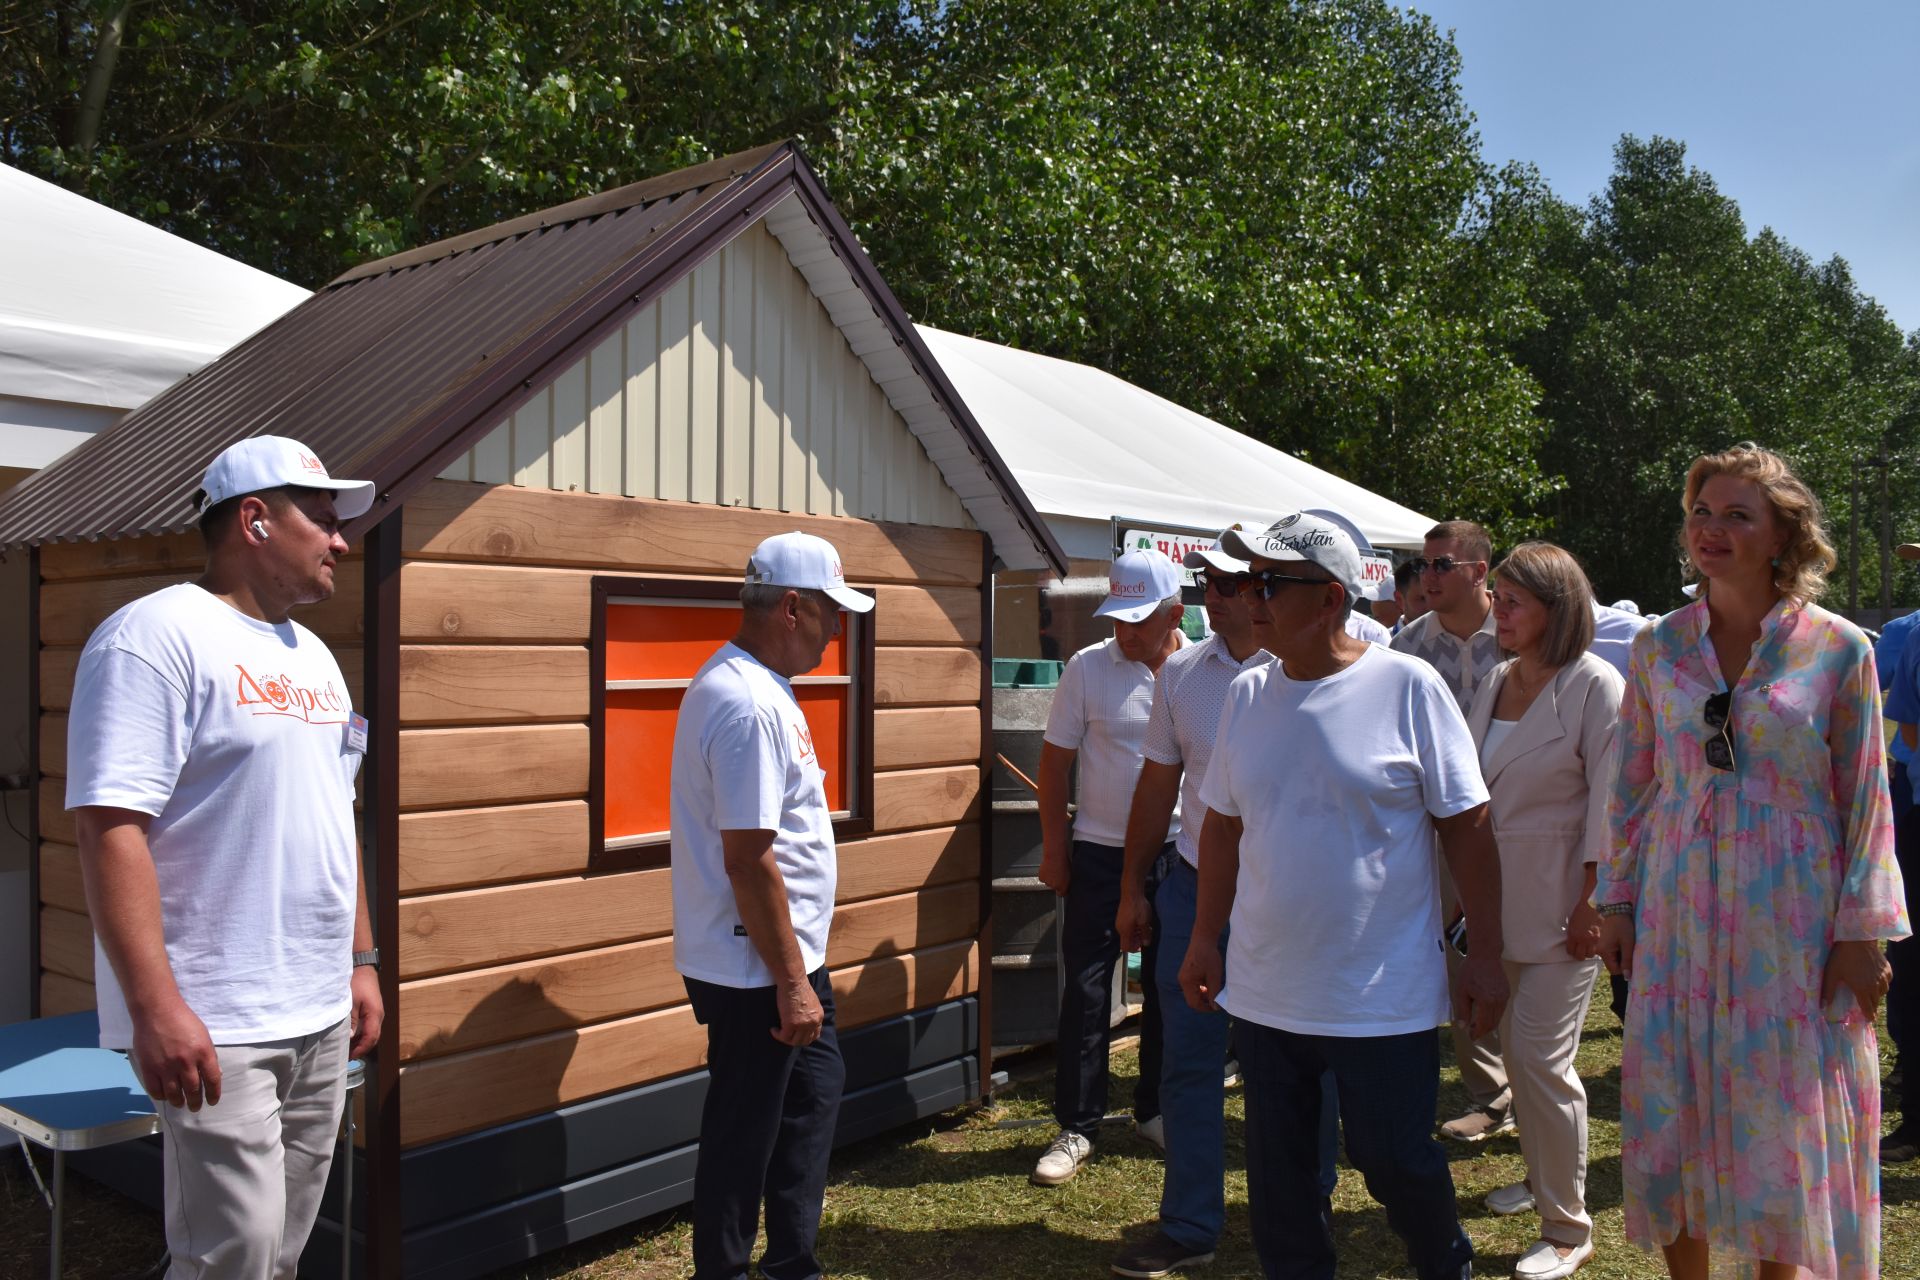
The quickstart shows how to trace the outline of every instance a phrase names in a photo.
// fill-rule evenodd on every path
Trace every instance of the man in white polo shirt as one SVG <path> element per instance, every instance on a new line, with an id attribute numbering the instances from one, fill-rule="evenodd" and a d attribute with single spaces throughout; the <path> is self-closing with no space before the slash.
<path id="1" fill-rule="evenodd" d="M 1318 1139 L 1324 1071 L 1336 1075 L 1347 1155 L 1388 1213 L 1421 1280 L 1471 1276 L 1472 1249 L 1459 1223 L 1448 1162 L 1429 1132 L 1440 1070 L 1435 1028 L 1449 1019 L 1449 1003 L 1435 872 L 1436 835 L 1466 904 L 1470 942 L 1463 991 L 1471 1029 L 1482 1033 L 1499 1019 L 1507 994 L 1500 961 L 1499 870 L 1478 763 L 1464 719 L 1444 681 L 1424 662 L 1347 636 L 1342 624 L 1360 580 L 1360 559 L 1344 529 L 1310 515 L 1295 514 L 1255 536 L 1229 535 L 1222 545 L 1252 563 L 1254 626 L 1279 661 L 1248 669 L 1231 686 L 1200 799 L 1206 806 L 1193 937 L 1179 976 L 1191 1006 L 1231 1012 L 1245 1088 L 1249 1213 L 1257 1252 L 1268 1275 L 1332 1280 L 1336 1269 L 1329 1200 L 1320 1184 Z M 1217 939 L 1232 920 L 1224 961 Z"/>
<path id="2" fill-rule="evenodd" d="M 332 596 L 337 559 L 347 551 L 339 524 L 370 509 L 371 483 L 333 480 L 313 452 L 284 437 L 258 436 L 233 445 L 212 461 L 196 499 L 208 566 L 198 581 L 166 587 L 123 607 L 94 630 L 79 660 L 69 721 L 67 805 L 74 813 L 95 946 L 101 1045 L 124 1050 L 155 1102 L 163 1136 L 165 1230 L 175 1276 L 255 1280 L 292 1276 L 318 1211 L 342 1110 L 347 1061 L 377 1044 L 383 1015 L 353 812 L 353 785 L 368 739 L 333 654 L 289 612 Z"/>
<path id="3" fill-rule="evenodd" d="M 1031 1175 L 1037 1184 L 1054 1185 L 1071 1179 L 1088 1156 L 1107 1103 L 1110 983 L 1121 950 L 1115 929 L 1128 813 L 1138 778 L 1156 671 L 1184 642 L 1179 571 L 1164 554 L 1150 549 L 1129 552 L 1112 562 L 1108 595 L 1094 615 L 1113 619 L 1114 638 L 1082 649 L 1069 660 L 1053 699 L 1038 769 L 1039 812 L 1044 843 L 1039 878 L 1065 900 L 1060 941 L 1064 985 L 1056 1044 L 1055 1117 L 1061 1128 Z M 1145 983 L 1135 1117 L 1144 1138 L 1161 1145 L 1158 1085 L 1162 1038 L 1158 989 Z M 1079 806 L 1068 830 L 1069 777 L 1079 762 Z M 1159 870 L 1175 855 L 1169 842 L 1153 858 Z M 1176 814 L 1168 838 L 1179 834 Z M 1157 888 L 1158 874 L 1149 873 L 1149 885 Z M 1156 952 L 1142 956 L 1149 967 Z"/>
<path id="4" fill-rule="evenodd" d="M 748 561 L 739 631 L 698 670 L 682 701 L 675 730 L 670 781 L 670 851 L 675 924 L 674 954 L 697 1019 L 708 1029 L 708 1083 L 692 1201 L 694 1273 L 697 1280 L 730 1280 L 748 1275 L 763 1199 L 767 1241 L 758 1269 L 769 1280 L 813 1280 L 823 1273 L 815 1249 L 834 1126 L 845 1077 L 835 1031 L 832 989 L 824 966 L 836 884 L 836 848 L 818 753 L 789 681 L 814 669 L 841 628 L 841 610 L 868 612 L 875 601 L 845 585 L 838 553 L 823 539 L 795 531 L 763 540 Z"/>

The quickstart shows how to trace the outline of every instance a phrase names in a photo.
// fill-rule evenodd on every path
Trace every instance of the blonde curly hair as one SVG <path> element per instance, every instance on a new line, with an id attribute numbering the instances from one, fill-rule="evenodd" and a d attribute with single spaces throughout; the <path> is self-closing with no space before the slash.
<path id="1" fill-rule="evenodd" d="M 1827 589 L 1827 577 L 1837 564 L 1837 555 L 1825 532 L 1823 507 L 1808 486 L 1794 472 L 1784 456 L 1752 442 L 1744 442 L 1718 453 L 1699 456 L 1690 466 L 1684 487 L 1682 537 L 1684 575 L 1690 580 L 1698 575 L 1685 551 L 1685 523 L 1705 482 L 1720 474 L 1755 484 L 1767 499 L 1777 522 L 1788 533 L 1787 542 L 1774 561 L 1773 582 L 1781 594 L 1804 604 L 1816 602 Z"/>

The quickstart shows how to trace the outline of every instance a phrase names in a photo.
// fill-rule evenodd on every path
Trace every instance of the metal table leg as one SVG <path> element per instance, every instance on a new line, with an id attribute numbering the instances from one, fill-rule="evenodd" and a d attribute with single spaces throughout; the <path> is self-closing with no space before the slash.
<path id="1" fill-rule="evenodd" d="M 50 1254 L 50 1274 L 53 1280 L 58 1280 L 62 1272 L 62 1224 L 64 1205 L 65 1152 L 56 1147 L 53 1152 L 53 1165 Z"/>

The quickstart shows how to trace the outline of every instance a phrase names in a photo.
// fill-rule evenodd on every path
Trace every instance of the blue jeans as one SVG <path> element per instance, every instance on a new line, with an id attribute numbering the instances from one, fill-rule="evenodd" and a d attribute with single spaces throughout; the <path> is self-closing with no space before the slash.
<path id="1" fill-rule="evenodd" d="M 1887 1023 L 1903 1072 L 1904 1083 L 1899 1103 L 1902 1114 L 1902 1127 L 1920 1125 L 1920 1071 L 1915 1057 L 1920 1054 L 1920 943 L 1910 938 L 1893 942 L 1886 949 L 1893 976 L 1887 999 Z M 1891 765 L 1890 788 L 1894 816 L 1896 857 L 1906 886 L 1910 913 L 1920 904 L 1920 810 L 1914 803 L 1908 766 L 1896 761 Z"/>
<path id="2" fill-rule="evenodd" d="M 1181 1246 L 1199 1252 L 1214 1249 L 1224 1224 L 1224 1066 L 1233 1027 L 1227 1013 L 1195 1011 L 1186 1001 L 1177 978 L 1191 939 L 1197 904 L 1197 872 L 1183 859 L 1177 859 L 1161 884 L 1155 899 L 1160 943 L 1155 979 L 1159 988 L 1164 1044 L 1160 1097 L 1165 1128 L 1166 1154 L 1160 1214 L 1160 1228 Z M 1332 1071 L 1323 1073 L 1323 1102 L 1320 1134 L 1321 1190 L 1330 1196 L 1335 1185 L 1338 1121 Z M 1223 930 L 1219 942 L 1224 953 L 1229 931 Z"/>
<path id="3" fill-rule="evenodd" d="M 1078 840 L 1071 844 L 1071 870 L 1061 929 L 1061 956 L 1064 978 L 1056 1041 L 1055 1117 L 1061 1129 L 1093 1138 L 1106 1111 L 1111 1030 L 1110 1005 L 1114 968 L 1121 954 L 1115 923 L 1120 896 L 1123 850 Z M 1159 1091 L 1162 1067 L 1162 1006 L 1157 983 L 1143 982 L 1138 1078 L 1134 1098 L 1134 1116 L 1143 1122 L 1161 1114 Z M 1178 859 L 1168 842 L 1150 868 L 1145 892 L 1151 905 L 1169 859 Z M 1158 928 L 1142 957 L 1143 973 L 1157 973 Z"/>
<path id="4" fill-rule="evenodd" d="M 808 976 L 826 1018 L 820 1038 L 802 1049 L 783 1045 L 768 1033 L 780 1026 L 774 987 L 732 988 L 683 977 L 696 1019 L 707 1027 L 709 1086 L 703 1110 L 692 1206 L 694 1274 L 697 1280 L 746 1280 L 764 1200 L 767 1244 L 760 1260 L 760 1274 L 770 1280 L 817 1280 L 823 1273 L 814 1251 L 845 1074 L 837 1040 L 833 994 L 824 966 Z"/>
<path id="5" fill-rule="evenodd" d="M 1235 1041 L 1246 1086 L 1246 1140 L 1250 1217 L 1256 1250 L 1269 1280 L 1332 1280 L 1336 1273 L 1330 1199 L 1321 1188 L 1318 1142 L 1323 1106 L 1322 1075 L 1331 1070 L 1337 1081 L 1348 1157 L 1407 1246 L 1409 1260 L 1422 1280 L 1454 1280 L 1471 1274 L 1472 1248 L 1458 1221 L 1455 1190 L 1446 1156 L 1430 1133 L 1438 1089 L 1439 1049 L 1435 1031 L 1376 1037 L 1340 1037 L 1298 1034 L 1241 1020 L 1235 1023 Z"/>

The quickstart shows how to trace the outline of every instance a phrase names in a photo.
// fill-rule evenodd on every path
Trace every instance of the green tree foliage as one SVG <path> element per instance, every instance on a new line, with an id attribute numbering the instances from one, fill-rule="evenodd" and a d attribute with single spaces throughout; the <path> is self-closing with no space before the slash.
<path id="1" fill-rule="evenodd" d="M 1460 228 L 1484 215 L 1487 178 L 1457 85 L 1457 54 L 1426 18 L 1366 0 L 1327 4 L 1134 3 L 1090 7 L 1065 0 L 975 0 L 947 5 L 901 33 L 911 52 L 836 115 L 822 157 L 832 187 L 912 311 L 940 325 L 1095 365 L 1421 508 L 1478 514 L 1517 533 L 1546 489 L 1535 462 L 1534 386 L 1501 349 L 1532 319 L 1526 296 Z"/>
<path id="2" fill-rule="evenodd" d="M 9 8 L 0 20 L 0 156 L 158 225 L 302 284 L 316 285 L 361 261 L 780 137 L 818 133 L 860 42 L 898 18 L 891 3 L 718 4 L 705 0 L 404 1 L 396 4 L 319 0 L 209 4 L 186 0 L 85 0 L 71 4 Z M 113 68 L 95 130 L 86 127 L 85 91 L 103 62 Z"/>
<path id="3" fill-rule="evenodd" d="M 930 324 L 1096 365 L 1435 515 L 1481 518 L 1502 541 L 1541 532 L 1581 552 L 1604 592 L 1672 604 L 1679 480 L 1696 452 L 1753 437 L 1796 456 L 1829 504 L 1843 554 L 1854 460 L 1890 447 L 1900 535 L 1920 534 L 1913 438 L 1920 425 L 1920 334 L 1907 343 L 1837 259 L 1818 265 L 1768 231 L 1749 237 L 1736 208 L 1672 141 L 1624 139 L 1610 186 L 1584 210 L 1560 201 L 1527 169 L 1488 173 L 1457 84 L 1458 54 L 1428 19 L 1378 0 L 1071 4 L 1064 0 L 539 0 L 232 2 L 93 0 L 29 6 L 0 0 L 0 157 L 289 279 L 315 285 L 358 262 L 782 136 L 799 138 L 910 313 Z M 1863 490 L 1864 548 L 1875 546 L 1877 472 Z M 1877 560 L 1863 553 L 1863 598 L 1876 597 Z"/>
<path id="4" fill-rule="evenodd" d="M 715 5 L 704 0 L 560 0 L 381 5 L 302 0 L 208 6 L 185 0 L 97 1 L 25 10 L 7 32 L 0 154 L 138 216 L 289 278 L 313 285 L 355 262 L 775 137 L 799 136 L 910 311 L 926 322 L 1098 365 L 1420 507 L 1478 514 L 1519 529 L 1546 488 L 1532 459 L 1539 433 L 1530 381 L 1501 350 L 1527 308 L 1460 228 L 1483 214 L 1485 177 L 1456 81 L 1457 54 L 1429 21 L 1374 0 L 1279 4 L 983 0 Z M 103 65 L 113 68 L 95 112 L 82 109 Z"/>
<path id="5" fill-rule="evenodd" d="M 1816 265 L 1769 230 L 1749 238 L 1737 207 L 1701 170 L 1688 166 L 1681 143 L 1623 138 L 1610 183 L 1583 213 L 1554 198 L 1525 173 L 1511 175 L 1502 228 L 1546 322 L 1512 347 L 1541 387 L 1540 413 L 1551 425 L 1540 459 L 1548 472 L 1569 480 L 1543 509 L 1553 536 L 1583 556 L 1602 592 L 1666 609 L 1678 601 L 1680 499 L 1685 470 L 1696 455 L 1750 439 L 1787 453 L 1825 501 L 1844 557 L 1853 460 L 1877 454 L 1884 440 L 1896 455 L 1913 437 L 1915 354 L 1879 307 L 1859 292 L 1843 260 Z M 1878 598 L 1878 473 L 1863 497 L 1863 604 Z M 1903 474 L 1893 480 L 1901 511 L 1912 511 Z"/>

